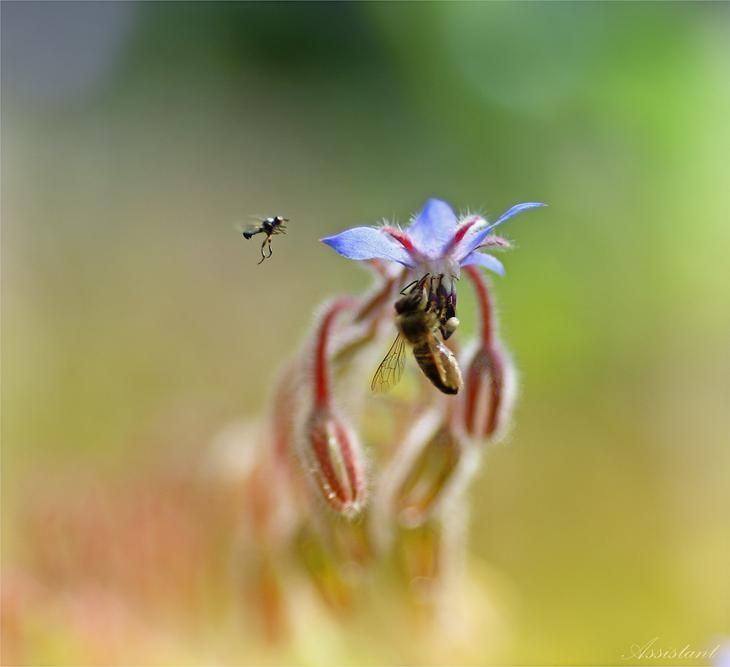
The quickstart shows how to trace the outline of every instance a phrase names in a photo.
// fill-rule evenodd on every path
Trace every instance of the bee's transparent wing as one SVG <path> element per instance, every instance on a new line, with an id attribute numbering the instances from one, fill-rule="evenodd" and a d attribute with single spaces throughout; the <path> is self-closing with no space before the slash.
<path id="1" fill-rule="evenodd" d="M 400 333 L 396 338 L 387 354 L 380 364 L 374 375 L 371 384 L 371 390 L 375 393 L 384 393 L 388 391 L 398 383 L 402 375 L 405 365 L 405 353 L 406 341 Z"/>

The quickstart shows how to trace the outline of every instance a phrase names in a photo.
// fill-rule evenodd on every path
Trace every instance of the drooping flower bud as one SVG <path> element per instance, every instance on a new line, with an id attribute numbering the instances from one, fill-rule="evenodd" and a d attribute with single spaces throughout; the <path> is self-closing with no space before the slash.
<path id="1" fill-rule="evenodd" d="M 511 409 L 512 395 L 509 385 L 508 377 L 512 372 L 507 358 L 498 347 L 480 344 L 477 348 L 466 370 L 464 400 L 463 425 L 466 434 L 472 437 L 490 440 L 501 434 L 506 426 Z"/>
<path id="2" fill-rule="evenodd" d="M 462 445 L 448 426 L 442 424 L 425 443 L 418 455 L 412 462 L 410 470 L 400 486 L 396 498 L 396 508 L 398 519 L 406 526 L 416 526 L 422 524 L 429 516 L 448 485 L 462 457 Z"/>
<path id="3" fill-rule="evenodd" d="M 313 409 L 305 424 L 305 436 L 300 452 L 306 471 L 326 503 L 337 512 L 349 518 L 356 516 L 364 506 L 366 495 L 364 464 L 361 445 L 357 436 L 347 420 L 334 407 L 330 391 L 329 354 L 328 343 L 334 319 L 342 310 L 353 306 L 353 299 L 346 298 L 334 301 L 326 310 L 316 333 L 314 366 L 313 371 Z"/>
<path id="4" fill-rule="evenodd" d="M 381 492 L 386 498 L 385 505 L 379 514 L 380 521 L 386 520 L 386 512 L 392 512 L 400 526 L 411 527 L 420 526 L 430 519 L 457 488 L 461 488 L 469 475 L 471 457 L 468 448 L 454 432 L 447 418 L 440 409 L 433 409 L 420 416 L 406 436 L 403 444 L 381 482 Z"/>
<path id="5" fill-rule="evenodd" d="M 315 485 L 328 505 L 338 512 L 350 518 L 356 516 L 364 505 L 366 497 L 366 488 L 360 443 L 347 423 L 336 414 L 328 410 L 319 410 L 314 412 L 306 427 L 307 437 L 303 453 L 306 466 L 311 475 Z"/>
<path id="6" fill-rule="evenodd" d="M 494 315 L 487 286 L 480 272 L 472 267 L 467 267 L 466 272 L 474 285 L 480 310 L 481 319 L 480 336 L 475 348 L 466 366 L 465 379 L 465 390 L 463 394 L 463 428 L 466 435 L 477 439 L 492 440 L 498 438 L 503 432 L 508 422 L 514 397 L 514 372 L 509 358 L 494 334 Z"/>

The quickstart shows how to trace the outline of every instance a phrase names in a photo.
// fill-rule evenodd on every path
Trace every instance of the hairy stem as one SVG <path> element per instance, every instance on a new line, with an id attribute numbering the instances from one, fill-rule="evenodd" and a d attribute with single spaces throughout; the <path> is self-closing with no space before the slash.
<path id="1" fill-rule="evenodd" d="M 316 409 L 328 408 L 330 399 L 328 366 L 327 361 L 327 346 L 333 322 L 336 317 L 341 311 L 351 307 L 355 304 L 355 299 L 351 297 L 341 297 L 332 302 L 323 318 L 317 333 L 314 372 L 315 404 Z"/>
<path id="2" fill-rule="evenodd" d="M 487 284 L 478 268 L 470 265 L 464 268 L 474 287 L 481 314 L 481 324 L 480 331 L 483 343 L 489 347 L 492 345 L 493 339 L 494 320 L 492 306 L 492 302 Z"/>

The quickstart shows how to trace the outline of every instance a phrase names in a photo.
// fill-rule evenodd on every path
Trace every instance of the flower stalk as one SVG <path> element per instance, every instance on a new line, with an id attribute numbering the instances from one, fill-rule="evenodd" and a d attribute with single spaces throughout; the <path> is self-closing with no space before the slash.
<path id="1" fill-rule="evenodd" d="M 512 379 L 513 375 L 509 360 L 495 334 L 495 317 L 492 301 L 487 284 L 480 272 L 471 266 L 466 268 L 466 272 L 474 288 L 479 307 L 480 317 L 479 338 L 476 349 L 467 367 L 465 385 L 463 419 L 463 427 L 466 434 L 471 437 L 483 440 L 494 439 L 504 431 L 511 409 L 513 393 L 512 388 Z"/>
<path id="2" fill-rule="evenodd" d="M 303 462 L 321 496 L 332 509 L 351 519 L 360 512 L 364 504 L 366 491 L 363 456 L 359 439 L 353 428 L 334 405 L 330 385 L 330 340 L 335 319 L 342 311 L 352 308 L 356 302 L 353 298 L 346 297 L 334 301 L 326 310 L 317 329 L 315 337 L 313 374 L 313 405 L 306 424 L 306 440 L 303 450 Z"/>
<path id="3" fill-rule="evenodd" d="M 316 337 L 316 343 L 314 369 L 314 404 L 316 410 L 328 410 L 330 403 L 330 377 L 328 369 L 328 345 L 334 320 L 343 310 L 350 308 L 355 304 L 355 299 L 344 297 L 334 301 L 326 311 Z"/>

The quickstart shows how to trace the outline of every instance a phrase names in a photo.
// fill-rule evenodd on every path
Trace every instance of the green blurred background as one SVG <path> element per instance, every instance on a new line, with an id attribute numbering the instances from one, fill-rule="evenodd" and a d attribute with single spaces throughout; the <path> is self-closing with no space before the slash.
<path id="1" fill-rule="evenodd" d="M 489 632 L 473 633 L 471 660 L 516 664 L 616 664 L 635 645 L 659 637 L 661 646 L 711 647 L 730 632 L 730 352 L 730 219 L 729 118 L 730 6 L 726 3 L 346 3 L 340 4 L 2 3 L 2 534 L 4 567 L 24 568 L 22 507 L 39 474 L 104 479 L 135 474 L 163 450 L 182 458 L 232 418 L 261 414 L 277 364 L 299 341 L 315 306 L 328 294 L 367 287 L 369 276 L 316 241 L 325 234 L 388 217 L 404 222 L 431 195 L 492 217 L 519 201 L 546 201 L 551 207 L 515 218 L 503 231 L 518 247 L 504 258 L 508 276 L 494 279 L 503 336 L 519 367 L 521 393 L 510 443 L 493 450 L 472 494 L 471 551 L 507 592 L 506 638 L 494 650 Z M 275 238 L 273 259 L 257 267 L 258 243 L 238 237 L 231 222 L 277 212 L 292 218 L 289 236 Z M 370 647 L 367 657 L 341 653 L 335 661 L 397 661 L 393 654 Z M 471 301 L 465 297 L 462 318 L 469 327 Z"/>

